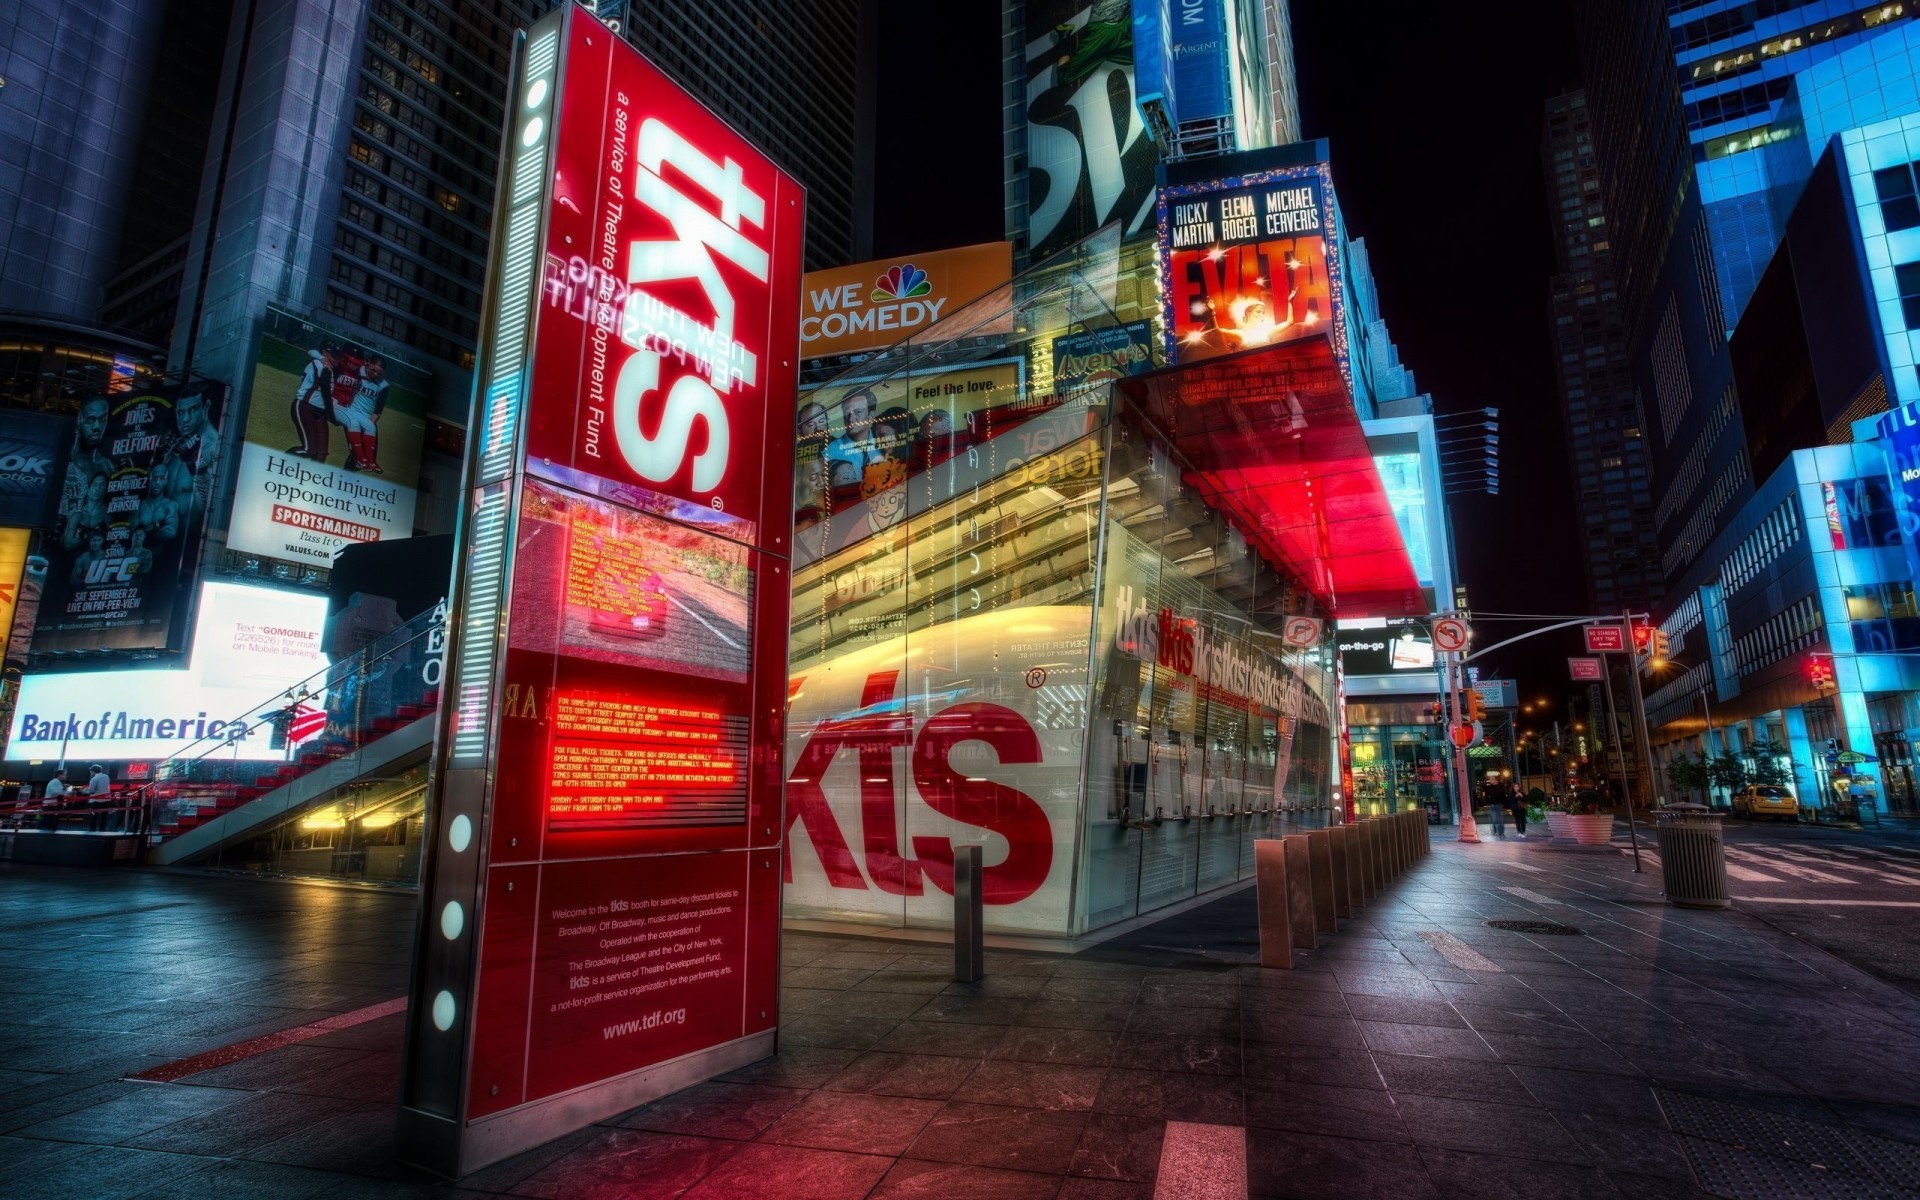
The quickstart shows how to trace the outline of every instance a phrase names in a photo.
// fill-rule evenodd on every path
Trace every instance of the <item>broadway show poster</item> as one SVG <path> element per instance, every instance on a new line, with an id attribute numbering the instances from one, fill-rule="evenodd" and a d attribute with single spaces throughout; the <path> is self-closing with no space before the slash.
<path id="1" fill-rule="evenodd" d="M 1137 321 L 1115 326 L 1066 335 L 1055 339 L 1052 344 L 1053 388 L 1061 397 L 1071 397 L 1118 379 L 1152 370 L 1154 365 L 1152 324 L 1148 321 Z"/>
<path id="2" fill-rule="evenodd" d="M 1256 178 L 1249 177 L 1164 189 L 1159 206 L 1160 238 L 1166 265 L 1166 321 L 1170 355 L 1184 363 L 1333 331 L 1335 287 L 1327 253 L 1334 242 L 1317 168 Z"/>
<path id="3" fill-rule="evenodd" d="M 220 424 L 227 395 L 225 384 L 200 383 L 90 397 L 80 406 L 64 468 L 55 531 L 47 546 L 48 567 L 32 645 L 33 651 L 178 650 L 185 632 L 202 530 L 221 466 Z"/>
<path id="4" fill-rule="evenodd" d="M 985 444 L 995 436 L 1053 407 L 1053 397 L 1030 397 L 1022 388 L 1022 362 L 1002 360 L 931 372 L 902 372 L 879 379 L 844 379 L 809 392 L 801 399 L 796 430 L 798 451 L 795 484 L 795 530 L 802 533 L 840 515 L 831 543 L 837 548 L 896 526 L 907 515 L 907 481 Z"/>
<path id="5" fill-rule="evenodd" d="M 368 346 L 270 306 L 260 339 L 228 540 L 231 550 L 327 567 L 343 545 L 412 536 L 430 376 Z"/>
<path id="6" fill-rule="evenodd" d="M 1158 153 L 1136 108 L 1132 11 L 1128 0 L 1030 0 L 1026 5 L 1026 82 L 1029 176 L 1028 244 L 1031 262 L 1040 262 L 1112 221 L 1121 223 L 1123 236 L 1144 228 L 1153 211 Z"/>

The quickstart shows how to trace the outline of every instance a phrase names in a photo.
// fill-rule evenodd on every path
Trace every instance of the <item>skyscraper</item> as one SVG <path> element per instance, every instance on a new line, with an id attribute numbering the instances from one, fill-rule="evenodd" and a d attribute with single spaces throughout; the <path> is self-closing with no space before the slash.
<path id="1" fill-rule="evenodd" d="M 1715 0 L 1668 0 L 1666 18 L 1689 144 L 1711 243 L 1725 330 L 1737 322 L 1779 242 L 1795 196 L 1771 168 L 1765 147 L 1805 135 L 1788 99 L 1794 75 L 1920 13 L 1920 4 L 1854 0 L 1760 0 L 1731 4 Z"/>
<path id="2" fill-rule="evenodd" d="M 1581 545 L 1592 611 L 1614 611 L 1624 606 L 1645 608 L 1662 593 L 1652 512 L 1650 454 L 1635 395 L 1592 134 L 1592 118 L 1584 92 L 1575 91 L 1547 101 L 1543 150 L 1555 231 L 1557 271 L 1551 282 L 1552 322 L 1559 381 L 1577 490 Z"/>
<path id="3" fill-rule="evenodd" d="M 555 0 L 291 0 L 280 6 L 238 5 L 220 84 L 220 117 L 203 179 L 171 359 L 215 378 L 243 382 L 252 366 L 254 339 L 269 304 L 310 318 L 432 373 L 428 446 L 456 452 L 467 413 L 491 221 L 502 112 L 514 32 L 552 10 Z M 809 189 L 809 259 L 827 264 L 859 257 L 867 234 L 864 117 L 860 63 L 872 46 L 873 22 L 865 0 L 828 0 L 802 8 L 748 0 L 677 10 L 669 21 L 639 5 L 603 0 L 588 7 L 659 61 L 662 68 L 793 171 Z M 418 526 L 428 531 L 448 526 L 458 466 L 453 453 L 425 455 Z"/>

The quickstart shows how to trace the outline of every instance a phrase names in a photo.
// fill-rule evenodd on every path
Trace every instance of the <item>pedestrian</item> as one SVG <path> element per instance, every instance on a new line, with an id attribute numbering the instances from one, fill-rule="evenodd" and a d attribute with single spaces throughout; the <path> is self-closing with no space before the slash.
<path id="1" fill-rule="evenodd" d="M 62 766 L 57 768 L 43 790 L 42 797 L 42 827 L 48 829 L 57 829 L 59 821 L 59 809 L 65 804 L 69 789 L 65 780 L 66 768 Z"/>
<path id="2" fill-rule="evenodd" d="M 1527 797 L 1516 784 L 1512 790 L 1511 804 L 1513 809 L 1514 823 L 1519 836 L 1525 838 L 1527 825 Z"/>
<path id="3" fill-rule="evenodd" d="M 1493 829 L 1494 836 L 1504 839 L 1506 807 L 1504 799 L 1496 788 L 1488 791 L 1488 807 Z"/>
<path id="4" fill-rule="evenodd" d="M 85 791 L 86 803 L 90 809 L 103 811 L 111 802 L 111 778 L 102 764 L 91 765 Z M 90 829 L 104 828 L 108 823 L 104 811 L 89 814 L 88 825 Z"/>

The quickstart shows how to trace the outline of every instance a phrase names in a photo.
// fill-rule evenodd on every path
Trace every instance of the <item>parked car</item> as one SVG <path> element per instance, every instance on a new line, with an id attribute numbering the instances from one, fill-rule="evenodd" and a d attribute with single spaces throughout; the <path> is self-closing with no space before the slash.
<path id="1" fill-rule="evenodd" d="M 1798 822 L 1799 817 L 1799 805 L 1793 794 L 1785 787 L 1774 785 L 1750 785 L 1734 793 L 1731 804 L 1733 817 L 1748 819 L 1765 816 Z"/>

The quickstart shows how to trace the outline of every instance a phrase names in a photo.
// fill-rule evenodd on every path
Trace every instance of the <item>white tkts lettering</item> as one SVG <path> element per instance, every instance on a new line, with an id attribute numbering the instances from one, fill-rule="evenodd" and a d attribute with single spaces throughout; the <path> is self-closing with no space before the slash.
<path id="1" fill-rule="evenodd" d="M 769 252 L 746 237 L 743 226 L 767 227 L 766 199 L 746 187 L 740 164 L 730 159 L 718 164 L 656 118 L 641 125 L 638 142 L 635 196 L 670 222 L 675 236 L 670 240 L 632 240 L 628 248 L 627 277 L 634 290 L 626 297 L 619 336 L 636 351 L 618 372 L 612 409 L 616 445 L 629 465 L 639 476 L 658 483 L 674 478 L 686 462 L 696 422 L 706 429 L 706 447 L 692 461 L 693 490 L 711 492 L 725 479 L 731 444 L 729 418 L 722 396 L 737 382 L 749 386 L 758 381 L 757 357 L 734 339 L 737 305 L 720 272 L 717 258 L 724 258 L 762 283 L 769 277 Z M 711 326 L 645 291 L 648 284 L 692 279 L 701 289 L 714 314 Z M 670 356 L 705 375 L 681 375 L 668 388 L 656 433 L 650 436 L 641 429 L 641 410 L 648 398 L 661 389 L 661 360 Z M 718 202 L 718 216 L 668 182 L 661 172 L 668 165 Z"/>

